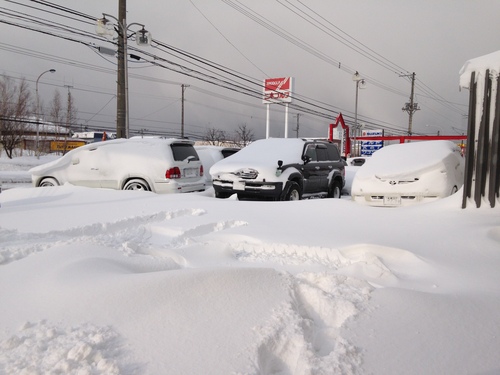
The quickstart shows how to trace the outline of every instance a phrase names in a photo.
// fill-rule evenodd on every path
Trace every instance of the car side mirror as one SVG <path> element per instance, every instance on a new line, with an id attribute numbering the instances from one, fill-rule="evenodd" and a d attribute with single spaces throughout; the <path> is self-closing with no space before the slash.
<path id="1" fill-rule="evenodd" d="M 278 168 L 276 170 L 275 174 L 278 178 L 281 175 L 282 171 L 283 162 L 282 160 L 278 160 L 277 165 L 278 163 Z"/>
<path id="2" fill-rule="evenodd" d="M 304 163 L 305 164 L 309 163 L 312 159 L 309 155 L 304 155 L 303 154 L 302 159 Z"/>

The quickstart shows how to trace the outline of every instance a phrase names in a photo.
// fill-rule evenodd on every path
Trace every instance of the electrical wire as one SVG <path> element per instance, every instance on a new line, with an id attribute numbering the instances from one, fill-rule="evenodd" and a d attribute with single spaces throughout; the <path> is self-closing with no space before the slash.
<path id="1" fill-rule="evenodd" d="M 262 81 L 249 77 L 216 63 L 207 60 L 168 45 L 155 39 L 155 47 L 164 53 L 168 53 L 181 60 L 183 64 L 172 61 L 154 54 L 144 52 L 138 49 L 129 48 L 149 57 L 142 59 L 153 66 L 171 70 L 176 72 L 222 88 L 234 91 L 255 98 L 262 99 Z M 299 103 L 291 105 L 292 109 L 330 120 L 334 119 L 339 111 L 332 110 L 332 106 L 296 94 L 296 98 Z M 83 30 L 74 30 L 74 28 L 59 23 L 53 26 L 50 22 L 45 22 L 39 17 L 28 17 L 21 15 L 10 14 L 3 10 L 3 14 L 9 17 L 17 17 L 18 20 L 66 33 L 109 43 L 109 41 Z M 32 26 L 11 22 L 2 19 L 0 22 L 53 36 L 77 43 L 81 43 L 95 50 L 95 45 L 75 38 L 58 34 L 56 32 L 38 29 Z M 96 18 L 71 9 L 54 4 L 47 1 L 33 0 L 33 2 L 42 5 L 89 20 L 94 20 Z M 307 47 L 307 44 L 299 39 L 295 39 L 289 34 L 282 32 L 283 37 L 288 37 L 291 42 L 302 47 Z M 347 67 L 342 67 L 339 61 L 326 58 L 319 50 L 312 51 L 316 56 L 339 64 L 339 68 L 347 71 Z M 374 84 L 387 90 L 391 90 L 388 86 L 373 80 Z M 266 27 L 273 31 L 278 29 L 271 23 L 265 23 Z M 96 70 L 110 73 L 115 71 L 95 67 Z M 258 15 L 252 14 L 253 19 L 260 24 Z M 71 63 L 77 67 L 88 68 L 83 66 L 79 66 L 77 62 Z M 2 48 L 13 51 L 13 46 L 6 47 Z M 226 0 L 224 1 L 234 7 L 234 3 Z M 8 1 L 20 5 L 24 5 L 12 0 Z M 403 95 L 400 91 L 394 90 L 399 95 Z M 35 53 L 39 59 L 43 56 Z M 246 9 L 238 4 L 239 9 Z M 73 15 L 67 19 L 74 19 Z M 16 53 L 23 53 L 18 50 Z"/>

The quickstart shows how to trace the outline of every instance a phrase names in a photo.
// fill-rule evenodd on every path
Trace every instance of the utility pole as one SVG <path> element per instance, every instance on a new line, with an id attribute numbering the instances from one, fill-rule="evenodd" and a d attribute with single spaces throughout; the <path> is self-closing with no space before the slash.
<path id="1" fill-rule="evenodd" d="M 96 33 L 101 36 L 110 37 L 114 37 L 115 31 L 118 35 L 117 44 L 118 48 L 117 53 L 118 64 L 117 73 L 117 95 L 116 138 L 128 138 L 130 133 L 129 120 L 128 69 L 128 55 L 127 36 L 129 27 L 135 25 L 142 26 L 141 30 L 135 33 L 135 39 L 138 45 L 150 44 L 151 40 L 151 34 L 145 29 L 143 24 L 133 23 L 127 26 L 126 13 L 126 0 L 119 0 L 118 18 L 104 13 L 102 18 L 96 20 Z M 107 54 L 112 50 L 99 47 L 99 52 Z M 106 17 L 113 18 L 116 22 L 115 26 L 109 22 Z"/>
<path id="2" fill-rule="evenodd" d="M 296 132 L 296 138 L 299 138 L 299 118 L 301 114 L 299 113 L 297 113 L 297 125 L 295 130 Z"/>
<path id="3" fill-rule="evenodd" d="M 117 28 L 118 34 L 118 52 L 117 50 L 118 58 L 117 81 L 117 131 L 116 138 L 127 138 L 127 125 L 126 127 L 127 113 L 126 77 L 126 51 L 125 47 L 126 39 L 126 0 L 119 0 L 118 19 L 118 23 L 122 26 Z"/>
<path id="4" fill-rule="evenodd" d="M 410 75 L 403 75 L 401 76 L 407 77 L 411 76 L 412 81 L 411 88 L 410 102 L 409 103 L 405 103 L 405 106 L 401 109 L 409 114 L 409 118 L 408 135 L 412 135 L 412 123 L 413 113 L 420 109 L 419 107 L 418 109 L 418 103 L 414 103 L 414 92 L 415 78 L 415 74 L 414 72 Z"/>
<path id="5" fill-rule="evenodd" d="M 184 103 L 185 99 L 184 98 L 184 93 L 186 88 L 190 86 L 188 85 L 182 84 L 181 87 L 182 91 L 181 102 L 181 138 L 184 138 Z"/>

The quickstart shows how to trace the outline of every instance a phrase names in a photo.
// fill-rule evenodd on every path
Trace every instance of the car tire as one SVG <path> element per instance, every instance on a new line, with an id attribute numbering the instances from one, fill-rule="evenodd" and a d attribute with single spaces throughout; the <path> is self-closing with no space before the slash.
<path id="1" fill-rule="evenodd" d="M 127 181 L 123 188 L 123 190 L 133 190 L 152 191 L 147 183 L 147 182 L 141 179 L 132 179 L 128 181 Z"/>
<path id="2" fill-rule="evenodd" d="M 289 187 L 285 195 L 283 200 L 287 201 L 300 200 L 302 199 L 302 192 L 300 186 L 295 182 L 291 182 Z"/>
<path id="3" fill-rule="evenodd" d="M 334 179 L 330 186 L 328 192 L 328 198 L 340 198 L 342 193 L 342 188 L 341 183 L 340 181 L 336 179 L 335 181 Z"/>
<path id="4" fill-rule="evenodd" d="M 58 186 L 60 185 L 58 181 L 54 178 L 50 177 L 49 178 L 45 178 L 40 181 L 39 186 L 40 187 L 51 187 Z"/>

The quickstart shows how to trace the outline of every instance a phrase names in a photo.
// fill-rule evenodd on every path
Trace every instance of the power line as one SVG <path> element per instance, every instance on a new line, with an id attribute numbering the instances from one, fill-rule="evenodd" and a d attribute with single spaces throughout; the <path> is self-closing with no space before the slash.
<path id="1" fill-rule="evenodd" d="M 155 40 L 157 48 L 166 53 L 170 53 L 184 63 L 180 63 L 134 48 L 130 48 L 138 53 L 148 56 L 149 61 L 146 57 L 142 60 L 149 62 L 152 66 L 168 69 L 176 72 L 222 88 L 231 90 L 260 100 L 262 95 L 262 81 L 249 77 L 216 63 L 167 45 L 162 42 Z M 303 111 L 312 115 L 331 120 L 335 118 L 340 109 L 336 110 L 329 104 L 319 102 L 313 99 L 301 96 L 298 92 L 296 96 L 298 102 L 290 107 L 299 111 Z M 12 23 L 4 20 L 0 20 L 4 23 L 53 36 L 77 43 L 81 43 L 95 49 L 95 45 L 72 37 L 65 36 L 49 31 L 37 29 L 31 26 Z M 108 42 L 90 33 L 83 31 L 74 31 L 77 36 Z M 42 22 L 38 19 L 26 17 L 22 20 L 46 27 L 51 27 L 50 22 Z M 73 33 L 70 26 L 59 24 L 53 28 L 60 32 Z M 66 8 L 57 6 L 58 10 L 65 12 L 72 11 L 72 14 L 77 14 L 90 20 L 95 18 Z M 114 70 L 95 67 L 97 71 L 105 72 L 114 74 Z M 36 3 L 53 7 L 54 4 L 44 1 L 36 1 Z M 78 66 L 79 62 L 73 62 L 72 64 L 77 67 L 89 68 L 89 66 Z M 195 69 L 185 64 L 194 64 Z M 50 61 L 57 61 L 52 55 Z"/>

